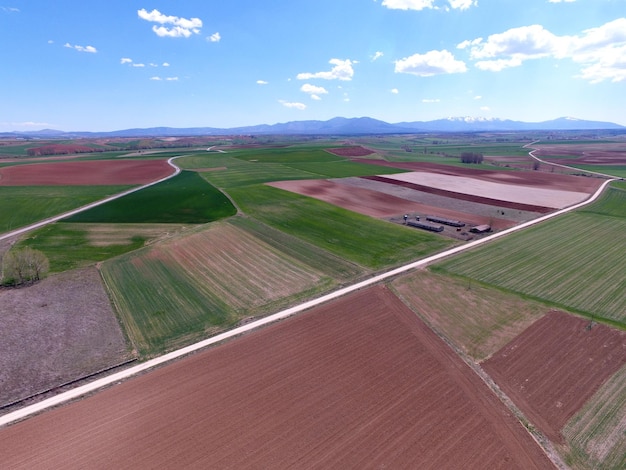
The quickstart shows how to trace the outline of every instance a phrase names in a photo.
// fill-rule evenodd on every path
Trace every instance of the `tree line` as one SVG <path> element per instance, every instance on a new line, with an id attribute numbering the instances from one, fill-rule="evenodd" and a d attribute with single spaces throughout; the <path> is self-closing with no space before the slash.
<path id="1" fill-rule="evenodd" d="M 482 153 L 468 152 L 462 152 L 461 155 L 461 162 L 464 163 L 475 164 L 479 164 L 483 162 L 484 157 Z"/>

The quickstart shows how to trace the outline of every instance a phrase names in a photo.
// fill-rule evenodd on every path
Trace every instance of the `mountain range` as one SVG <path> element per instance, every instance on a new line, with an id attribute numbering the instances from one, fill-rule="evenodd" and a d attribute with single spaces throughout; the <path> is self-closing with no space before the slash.
<path id="1" fill-rule="evenodd" d="M 626 130 L 625 126 L 610 122 L 592 121 L 566 117 L 540 122 L 527 122 L 489 118 L 453 117 L 429 121 L 400 122 L 393 124 L 367 117 L 351 118 L 337 117 L 326 121 L 310 120 L 230 128 L 199 127 L 187 128 L 158 127 L 129 129 L 107 132 L 69 132 L 47 129 L 37 131 L 0 133 L 0 137 L 45 138 L 148 137 L 228 135 L 353 135 L 376 134 L 411 134 L 416 133 L 451 132 L 555 131 L 578 130 Z"/>

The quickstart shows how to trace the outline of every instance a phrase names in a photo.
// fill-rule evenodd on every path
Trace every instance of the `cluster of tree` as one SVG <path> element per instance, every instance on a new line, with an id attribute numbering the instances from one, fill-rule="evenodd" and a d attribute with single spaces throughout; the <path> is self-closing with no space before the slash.
<path id="1" fill-rule="evenodd" d="M 86 146 L 77 145 L 55 144 L 27 149 L 27 156 L 65 155 L 83 153 L 102 152 L 106 150 L 99 148 L 94 148 Z"/>
<path id="2" fill-rule="evenodd" d="M 479 164 L 483 162 L 484 157 L 482 153 L 468 152 L 462 152 L 461 155 L 461 163 Z"/>
<path id="3" fill-rule="evenodd" d="M 49 261 L 43 252 L 28 247 L 8 251 L 4 256 L 2 264 L 2 284 L 16 286 L 36 282 L 45 276 L 49 269 Z"/>

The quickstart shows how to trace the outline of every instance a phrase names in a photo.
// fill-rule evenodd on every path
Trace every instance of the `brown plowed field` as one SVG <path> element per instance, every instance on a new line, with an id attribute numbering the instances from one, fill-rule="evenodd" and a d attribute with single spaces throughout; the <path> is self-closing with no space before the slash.
<path id="1" fill-rule="evenodd" d="M 493 182 L 569 191 L 577 191 L 591 193 L 598 189 L 604 180 L 597 178 L 593 178 L 534 171 L 519 171 L 513 170 L 503 171 L 469 168 L 425 162 L 390 162 L 382 160 L 360 159 L 352 159 L 364 163 L 409 170 L 443 174 L 448 175 L 470 177 L 475 179 Z"/>
<path id="2" fill-rule="evenodd" d="M 497 199 L 458 192 L 445 190 L 406 181 L 397 180 L 390 178 L 379 176 L 364 176 L 363 178 L 390 184 L 394 184 L 416 190 L 429 193 L 488 205 L 492 205 L 517 210 L 541 213 L 548 213 L 553 211 L 553 208 Z"/>
<path id="3" fill-rule="evenodd" d="M 461 221 L 467 224 L 474 225 L 490 224 L 494 229 L 503 229 L 516 225 L 515 221 L 502 219 L 434 206 L 423 204 L 382 192 L 328 180 L 293 180 L 268 183 L 268 185 L 318 199 L 349 210 L 374 217 L 385 218 L 391 218 L 409 214 L 433 215 Z M 388 180 L 390 184 L 401 186 L 398 181 Z"/>
<path id="4" fill-rule="evenodd" d="M 0 430 L 3 466 L 7 468 L 344 468 L 421 468 L 508 469 L 554 468 L 541 449 L 477 376 L 386 288 L 376 287 L 354 294 L 126 382 L 85 399 Z"/>
<path id="5" fill-rule="evenodd" d="M 11 166 L 0 168 L 0 186 L 77 185 L 122 185 L 145 184 L 165 177 L 173 173 L 173 168 L 164 160 L 96 160 L 94 161 L 72 161 L 52 163 L 43 163 Z"/>
<path id="6" fill-rule="evenodd" d="M 561 312 L 553 311 L 537 321 L 511 342 L 483 363 L 483 367 L 532 422 L 548 437 L 555 442 L 564 443 L 560 431 L 570 417 L 574 415 L 602 384 L 626 363 L 626 332 L 595 324 L 589 329 L 590 321 Z"/>
<path id="7" fill-rule="evenodd" d="M 557 163 L 595 165 L 626 165 L 626 145 L 623 143 L 601 143 L 599 144 L 579 144 L 537 145 L 532 147 L 537 149 L 534 154 L 545 159 L 550 160 L 549 156 L 570 156 L 573 158 L 566 160 L 561 158 L 553 160 Z"/>

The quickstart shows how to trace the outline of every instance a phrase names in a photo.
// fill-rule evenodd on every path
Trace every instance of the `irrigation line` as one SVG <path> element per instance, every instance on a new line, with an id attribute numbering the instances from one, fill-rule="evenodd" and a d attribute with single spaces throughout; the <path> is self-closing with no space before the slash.
<path id="1" fill-rule="evenodd" d="M 26 418 L 49 408 L 57 406 L 129 378 L 133 376 L 228 339 L 253 330 L 265 325 L 281 320 L 353 292 L 373 285 L 393 277 L 424 266 L 452 255 L 477 247 L 514 232 L 582 207 L 595 201 L 600 195 L 604 189 L 615 178 L 604 182 L 596 192 L 589 198 L 582 202 L 494 234 L 419 260 L 397 268 L 300 304 L 263 318 L 150 360 L 100 379 L 15 411 L 0 417 L 0 426 L 4 426 Z"/>

